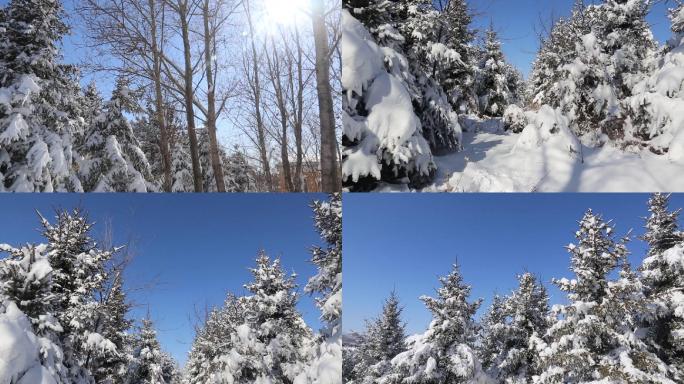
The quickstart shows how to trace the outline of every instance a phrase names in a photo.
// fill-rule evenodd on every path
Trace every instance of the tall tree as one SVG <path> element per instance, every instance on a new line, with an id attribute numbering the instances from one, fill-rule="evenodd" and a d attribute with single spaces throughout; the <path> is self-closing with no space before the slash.
<path id="1" fill-rule="evenodd" d="M 181 39 L 183 46 L 182 50 L 183 60 L 182 70 L 180 70 L 182 77 L 182 87 L 188 138 L 192 163 L 193 179 L 195 192 L 203 192 L 202 185 L 202 175 L 199 160 L 199 147 L 195 124 L 196 117 L 194 107 L 195 98 L 193 77 L 196 71 L 197 66 L 193 63 L 190 38 L 190 28 L 191 18 L 200 4 L 198 0 L 165 0 L 169 7 L 175 14 Z M 168 66 L 168 60 L 163 60 L 162 63 Z"/>
<path id="2" fill-rule="evenodd" d="M 39 0 L 11 0 L 4 10 L 4 20 L 0 48 L 2 73 L 0 79 L 0 191 L 35 192 L 70 191 L 82 191 L 79 180 L 75 177 L 73 143 L 79 128 L 80 116 L 75 115 L 79 88 L 74 67 L 61 64 L 57 46 L 63 35 L 69 31 L 65 21 L 61 1 Z"/>
<path id="3" fill-rule="evenodd" d="M 545 335 L 550 324 L 549 313 L 548 296 L 545 289 L 530 272 L 518 276 L 519 286 L 506 299 L 496 295 L 490 310 L 483 320 L 482 337 L 479 352 L 483 366 L 492 378 L 503 383 L 533 383 L 533 377 L 541 373 L 538 353 L 534 348 L 536 341 Z"/>
<path id="4" fill-rule="evenodd" d="M 649 246 L 646 256 L 641 266 L 641 279 L 644 286 L 644 292 L 650 304 L 644 314 L 644 324 L 649 331 L 647 341 L 653 351 L 675 370 L 677 380 L 684 379 L 684 352 L 681 335 L 684 330 L 684 315 L 680 309 L 684 301 L 684 297 L 681 292 L 684 287 L 684 268 L 680 262 L 684 259 L 684 233 L 679 231 L 678 218 L 680 210 L 672 211 L 668 209 L 669 196 L 657 192 L 648 201 L 650 216 L 644 220 L 646 231 L 643 238 Z"/>
<path id="5" fill-rule="evenodd" d="M 167 124 L 167 115 L 168 111 L 164 92 L 171 88 L 165 81 L 176 77 L 165 77 L 164 64 L 165 55 L 164 51 L 167 27 L 165 18 L 167 13 L 166 3 L 153 0 L 128 0 L 117 2 L 98 0 L 87 0 L 79 4 L 78 10 L 82 14 L 92 48 L 104 48 L 106 53 L 117 59 L 118 63 L 114 66 L 109 66 L 107 61 L 95 63 L 94 68 L 100 70 L 112 70 L 120 74 L 141 80 L 145 85 L 150 85 L 153 125 L 158 131 L 158 145 L 161 157 L 163 180 L 163 191 L 170 191 L 173 184 L 173 177 L 171 167 L 171 143 L 172 133 Z"/>
<path id="6" fill-rule="evenodd" d="M 437 7 L 440 11 L 440 23 L 438 33 L 438 40 L 458 53 L 461 63 L 449 62 L 446 68 L 433 68 L 455 111 L 460 113 L 475 112 L 478 107 L 476 99 L 475 78 L 476 54 L 473 44 L 476 35 L 471 26 L 472 20 L 472 12 L 465 0 L 438 0 Z"/>
<path id="7" fill-rule="evenodd" d="M 481 300 L 467 302 L 472 288 L 464 283 L 458 265 L 454 264 L 451 272 L 446 276 L 438 278 L 442 286 L 437 289 L 437 297 L 421 297 L 433 318 L 427 331 L 408 339 L 408 350 L 400 354 L 391 361 L 396 371 L 390 376 L 390 382 L 397 383 L 409 381 L 415 383 L 466 383 L 482 379 L 484 375 L 474 349 L 477 327 L 473 317 L 481 304 Z"/>
<path id="8" fill-rule="evenodd" d="M 0 252 L 9 254 L 9 256 L 0 260 L 0 316 L 3 326 L 3 352 L 10 352 L 9 356 L 17 355 L 29 361 L 11 360 L 11 364 L 3 364 L 3 380 L 13 383 L 38 381 L 65 384 L 71 382 L 64 363 L 60 340 L 61 325 L 54 315 L 57 301 L 52 288 L 52 270 L 49 264 L 46 245 L 27 245 L 21 248 L 14 248 L 2 243 Z M 12 323 L 16 323 L 13 328 Z"/>
<path id="9" fill-rule="evenodd" d="M 655 355 L 649 352 L 645 343 L 635 333 L 639 314 L 644 310 L 646 303 L 641 292 L 641 287 L 627 260 L 627 237 L 616 241 L 613 227 L 589 209 L 579 223 L 579 228 L 575 236 L 578 243 L 567 246 L 571 259 L 571 269 L 577 277 L 570 280 L 565 278 L 553 281 L 562 291 L 567 292 L 570 304 L 557 307 L 562 317 L 546 332 L 549 344 L 537 346 L 542 360 L 542 373 L 539 378 L 539 383 L 578 383 L 595 380 L 616 381 L 631 383 L 656 382 L 671 383 L 667 366 Z M 610 274 L 619 272 L 619 277 L 613 281 Z"/>
<path id="10" fill-rule="evenodd" d="M 236 356 L 225 372 L 228 382 L 253 382 L 292 383 L 297 373 L 302 370 L 305 359 L 305 348 L 311 336 L 311 332 L 304 322 L 296 307 L 298 298 L 294 276 L 286 276 L 282 269 L 279 258 L 272 261 L 262 250 L 256 259 L 256 267 L 251 269 L 254 281 L 245 285 L 251 295 L 240 298 L 240 304 L 244 309 L 245 323 L 236 327 L 234 335 L 230 338 L 234 341 L 232 354 Z"/>
<path id="11" fill-rule="evenodd" d="M 63 328 L 60 337 L 69 378 L 73 382 L 92 382 L 92 373 L 88 369 L 90 364 L 89 357 L 98 348 L 116 355 L 114 344 L 99 333 L 98 324 L 98 314 L 104 305 L 96 300 L 96 293 L 103 288 L 107 278 L 106 264 L 112 257 L 116 249 L 104 250 L 91 238 L 92 225 L 84 213 L 77 209 L 72 212 L 64 211 L 57 212 L 55 224 L 41 216 L 42 233 L 47 241 L 47 249 L 52 270 L 53 293 L 56 297 L 55 315 Z"/>
<path id="12" fill-rule="evenodd" d="M 105 112 L 97 117 L 95 122 L 87 131 L 82 151 L 86 158 L 82 163 L 81 173 L 85 190 L 100 192 L 145 192 L 156 189 L 154 184 L 149 164 L 129 121 L 125 114 L 129 112 L 135 112 L 139 109 L 134 91 L 129 88 L 129 80 L 119 77 L 111 98 L 105 107 Z"/>
<path id="13" fill-rule="evenodd" d="M 481 113 L 487 116 L 494 117 L 501 117 L 513 96 L 509 89 L 508 72 L 509 68 L 505 60 L 497 34 L 491 23 L 489 28 L 486 32 L 484 49 L 479 64 L 479 86 L 478 93 L 480 109 Z"/>
<path id="14" fill-rule="evenodd" d="M 385 301 L 382 312 L 377 318 L 368 322 L 362 341 L 358 349 L 357 355 L 359 360 L 354 370 L 355 383 L 373 383 L 392 371 L 391 360 L 406 349 L 405 342 L 405 325 L 401 319 L 401 308 L 396 294 L 393 290 L 390 295 Z"/>
<path id="15" fill-rule="evenodd" d="M 316 78 L 320 125 L 320 155 L 321 183 L 322 191 L 330 193 L 340 191 L 340 179 L 338 174 L 336 129 L 333 105 L 333 93 L 330 75 L 331 52 L 328 29 L 326 25 L 326 19 L 327 13 L 325 0 L 311 0 L 311 10 L 315 47 L 315 58 Z"/>
<path id="16" fill-rule="evenodd" d="M 163 364 L 163 354 L 152 322 L 148 317 L 142 320 L 142 326 L 135 342 L 134 364 L 128 374 L 128 383 L 133 384 L 167 384 L 164 379 Z"/>

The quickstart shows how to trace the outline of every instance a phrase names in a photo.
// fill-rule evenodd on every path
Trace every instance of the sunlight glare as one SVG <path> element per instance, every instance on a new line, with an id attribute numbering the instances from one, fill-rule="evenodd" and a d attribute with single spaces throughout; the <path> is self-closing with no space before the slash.
<path id="1" fill-rule="evenodd" d="M 263 0 L 266 17 L 269 23 L 277 24 L 283 26 L 293 25 L 298 22 L 301 22 L 304 17 L 305 13 L 308 9 L 310 0 Z"/>

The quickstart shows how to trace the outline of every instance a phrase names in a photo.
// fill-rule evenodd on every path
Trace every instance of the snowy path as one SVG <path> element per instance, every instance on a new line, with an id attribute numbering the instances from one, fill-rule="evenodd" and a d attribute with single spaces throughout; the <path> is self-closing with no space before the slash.
<path id="1" fill-rule="evenodd" d="M 424 192 L 564 192 L 645 192 L 660 191 L 669 192 L 684 191 L 684 163 L 671 162 L 666 156 L 659 156 L 647 151 L 639 153 L 627 153 L 608 146 L 596 149 L 583 147 L 584 162 L 565 153 L 547 150 L 543 147 L 532 150 L 514 150 L 519 135 L 499 132 L 496 121 L 475 123 L 469 131 L 464 133 L 464 151 L 434 158 L 438 169 L 434 184 L 425 188 Z"/>

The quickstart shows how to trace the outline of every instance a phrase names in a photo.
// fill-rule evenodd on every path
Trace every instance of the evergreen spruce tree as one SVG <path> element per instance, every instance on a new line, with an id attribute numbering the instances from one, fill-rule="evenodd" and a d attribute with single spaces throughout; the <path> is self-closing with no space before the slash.
<path id="1" fill-rule="evenodd" d="M 570 303 L 564 306 L 557 306 L 557 312 L 562 316 L 547 332 L 548 344 L 539 344 L 537 348 L 542 359 L 542 374 L 537 378 L 539 383 L 578 383 L 603 380 L 630 383 L 674 383 L 669 378 L 668 367 L 655 355 L 649 352 L 647 346 L 636 333 L 638 317 L 646 305 L 639 282 L 627 262 L 626 238 L 616 241 L 613 227 L 588 209 L 579 224 L 580 228 L 576 233 L 577 244 L 568 245 L 568 250 L 571 256 L 571 268 L 577 277 L 571 280 L 565 279 L 553 280 L 561 290 L 567 292 Z M 609 275 L 619 270 L 619 277 L 613 281 Z"/>
<path id="2" fill-rule="evenodd" d="M 221 309 L 212 309 L 207 316 L 205 323 L 197 329 L 186 368 L 186 374 L 189 384 L 206 384 L 220 382 L 226 371 L 233 369 L 230 360 L 232 346 L 231 337 L 236 331 L 237 326 L 244 324 L 245 320 L 242 304 L 237 296 L 228 294 Z"/>
<path id="3" fill-rule="evenodd" d="M 165 352 L 161 352 L 161 364 L 162 376 L 164 383 L 169 384 L 180 384 L 181 377 L 181 373 L 177 363 L 169 353 Z"/>
<path id="4" fill-rule="evenodd" d="M 563 75 L 558 69 L 570 64 L 574 59 L 575 46 L 582 36 L 591 32 L 591 21 L 590 14 L 586 14 L 584 0 L 576 0 L 569 18 L 561 18 L 552 25 L 548 36 L 543 38 L 540 49 L 534 61 L 528 85 L 529 102 L 537 106 L 546 104 L 556 108 L 560 107 L 561 99 L 558 93 L 558 85 Z"/>
<path id="5" fill-rule="evenodd" d="M 132 305 L 127 301 L 123 287 L 122 270 L 115 270 L 108 275 L 113 277 L 110 285 L 106 290 L 101 301 L 101 306 L 96 323 L 96 331 L 115 346 L 115 353 L 105 353 L 93 358 L 91 364 L 96 383 L 122 383 L 129 365 L 132 359 L 128 352 L 128 348 L 132 340 L 128 332 L 133 325 L 132 321 L 126 317 Z"/>
<path id="6" fill-rule="evenodd" d="M 227 192 L 251 192 L 256 191 L 256 182 L 255 178 L 256 170 L 249 162 L 247 158 L 239 148 L 235 146 L 230 154 L 226 156 L 225 160 L 223 161 Z"/>
<path id="7" fill-rule="evenodd" d="M 480 337 L 480 344 L 477 351 L 483 368 L 487 371 L 490 376 L 499 378 L 504 376 L 499 371 L 499 367 L 506 355 L 505 351 L 507 340 L 506 340 L 508 328 L 506 323 L 505 325 L 507 315 L 505 311 L 505 298 L 499 295 L 495 295 L 489 308 L 483 317 L 481 322 Z"/>
<path id="8" fill-rule="evenodd" d="M 349 11 L 362 15 L 377 7 L 372 13 L 383 16 L 383 24 L 369 26 L 371 33 L 347 12 L 342 13 L 344 31 L 342 36 L 370 56 L 370 60 L 362 63 L 363 72 L 357 76 L 344 78 L 342 102 L 344 126 L 342 142 L 345 149 L 342 155 L 343 164 L 342 171 L 343 186 L 352 191 L 368 191 L 377 187 L 380 182 L 400 183 L 415 187 L 423 186 L 433 178 L 435 170 L 429 143 L 425 136 L 420 111 L 423 104 L 422 94 L 413 71 L 410 61 L 404 54 L 405 39 L 399 29 L 406 17 L 399 18 L 402 2 L 387 2 L 369 1 L 364 8 L 354 8 Z M 345 57 L 343 64 L 355 61 L 358 57 Z"/>
<path id="9" fill-rule="evenodd" d="M 606 0 L 601 4 L 588 6 L 581 14 L 581 19 L 590 26 L 590 31 L 580 35 L 574 46 L 568 63 L 561 67 L 560 75 L 562 80 L 558 83 L 555 96 L 564 111 L 572 121 L 571 127 L 579 136 L 585 136 L 590 144 L 600 144 L 603 135 L 614 141 L 620 141 L 635 135 L 641 130 L 639 119 L 632 117 L 628 122 L 628 113 L 625 109 L 628 98 L 633 95 L 636 87 L 654 67 L 656 52 L 656 44 L 645 18 L 651 2 L 620 0 Z"/>
<path id="10" fill-rule="evenodd" d="M 47 248 L 46 244 L 34 245 L 27 245 L 21 248 L 14 248 L 0 243 L 0 252 L 9 253 L 8 257 L 0 260 L 0 316 L 13 306 L 25 314 L 30 322 L 30 328 L 24 336 L 31 340 L 37 339 L 35 350 L 40 346 L 40 353 L 36 353 L 45 381 L 61 384 L 71 383 L 64 362 L 59 335 L 64 331 L 58 319 L 54 316 L 57 301 L 52 289 L 52 271 L 48 259 Z M 21 379 L 9 377 L 10 383 L 14 383 Z M 10 372 L 18 367 L 7 366 Z M 17 351 L 18 354 L 27 353 L 24 351 Z M 19 364 L 26 364 L 22 362 L 15 362 Z"/>
<path id="11" fill-rule="evenodd" d="M 669 196 L 657 192 L 648 201 L 650 215 L 646 220 L 646 232 L 643 237 L 649 246 L 647 254 L 641 266 L 641 278 L 645 294 L 650 304 L 645 312 L 644 320 L 645 326 L 649 330 L 647 341 L 652 350 L 676 372 L 675 378 L 680 381 L 684 379 L 684 338 L 680 335 L 684 334 L 684 295 L 682 291 L 684 287 L 684 265 L 680 262 L 684 261 L 684 233 L 680 232 L 677 221 L 680 210 L 672 211 L 668 209 Z"/>
<path id="12" fill-rule="evenodd" d="M 391 372 L 391 360 L 406 349 L 405 342 L 405 325 L 401 319 L 401 309 L 397 294 L 393 291 L 385 301 L 382 312 L 378 318 L 368 322 L 361 344 L 358 349 L 357 355 L 360 360 L 354 370 L 355 383 L 373 383 Z"/>
<path id="13" fill-rule="evenodd" d="M 127 79 L 121 77 L 117 79 L 115 90 L 105 108 L 105 113 L 99 116 L 95 124 L 86 136 L 83 152 L 87 159 L 84 163 L 82 173 L 85 187 L 87 191 L 111 192 L 144 192 L 157 189 L 153 182 L 149 164 L 144 154 L 128 120 L 124 113 L 138 110 L 135 93 L 129 88 L 129 83 Z"/>
<path id="14" fill-rule="evenodd" d="M 312 263 L 316 265 L 317 271 L 316 275 L 310 278 L 305 287 L 305 293 L 320 295 L 316 300 L 317 305 L 321 312 L 321 318 L 325 324 L 318 337 L 311 342 L 311 351 L 306 368 L 295 378 L 299 382 L 308 382 L 313 384 L 336 383 L 341 383 L 342 375 L 342 339 L 341 335 L 342 299 L 342 197 L 341 193 L 331 194 L 328 201 L 314 201 L 312 205 L 314 216 L 314 225 L 322 240 L 326 243 L 326 247 L 317 246 L 312 248 Z"/>
<path id="15" fill-rule="evenodd" d="M 482 379 L 484 375 L 481 369 L 480 363 L 473 349 L 476 339 L 477 327 L 473 318 L 481 303 L 481 299 L 471 303 L 468 300 L 471 288 L 464 284 L 458 265 L 454 265 L 450 274 L 439 279 L 442 286 L 438 289 L 436 298 L 424 296 L 421 298 L 432 314 L 433 319 L 426 333 L 409 338 L 407 342 L 408 350 L 393 358 L 394 373 L 388 377 L 389 382 L 396 383 L 466 383 Z"/>
<path id="16" fill-rule="evenodd" d="M 461 130 L 457 117 L 452 107 L 448 102 L 447 96 L 439 82 L 440 74 L 443 69 L 448 69 L 451 74 L 461 68 L 467 69 L 467 65 L 461 61 L 458 51 L 449 47 L 440 41 L 438 34 L 443 25 L 443 21 L 431 2 L 424 0 L 408 0 L 399 3 L 397 29 L 403 37 L 403 50 L 409 63 L 409 68 L 415 80 L 412 95 L 416 115 L 420 118 L 423 135 L 428 142 L 433 153 L 440 153 L 454 151 L 460 148 Z"/>
<path id="17" fill-rule="evenodd" d="M 58 212 L 55 225 L 41 216 L 42 233 L 48 242 L 47 249 L 52 270 L 53 293 L 56 297 L 55 315 L 64 329 L 60 336 L 64 352 L 64 358 L 72 383 L 92 382 L 92 373 L 88 369 L 93 359 L 102 358 L 117 354 L 116 348 L 112 341 L 106 339 L 99 333 L 98 315 L 103 309 L 103 305 L 96 300 L 95 294 L 102 289 L 107 279 L 106 264 L 117 249 L 109 250 L 100 249 L 90 236 L 92 225 L 81 211 L 77 209 L 72 212 L 64 211 Z"/>
<path id="18" fill-rule="evenodd" d="M 171 158 L 172 173 L 173 183 L 171 188 L 171 192 L 194 192 L 194 188 L 190 155 L 186 149 L 185 140 L 178 138 L 172 149 Z"/>
<path id="19" fill-rule="evenodd" d="M 449 0 L 446 4 L 445 8 L 440 10 L 440 21 L 438 33 L 438 40 L 459 54 L 460 62 L 447 62 L 445 67 L 439 68 L 437 72 L 438 80 L 447 95 L 448 99 L 454 110 L 459 113 L 472 113 L 477 111 L 478 107 L 475 85 L 476 51 L 473 45 L 475 37 L 475 31 L 471 28 L 472 14 L 465 0 Z"/>
<path id="20" fill-rule="evenodd" d="M 164 381 L 163 362 L 163 354 L 152 322 L 148 317 L 143 319 L 139 334 L 135 343 L 134 364 L 131 368 L 127 382 L 129 384 L 169 384 Z"/>
<path id="21" fill-rule="evenodd" d="M 490 310 L 484 318 L 482 324 L 482 335 L 479 351 L 483 367 L 488 371 L 489 375 L 499 382 L 509 384 L 522 384 L 531 383 L 534 376 L 540 374 L 538 356 L 534 348 L 536 340 L 544 336 L 549 326 L 548 313 L 549 315 L 548 296 L 545 289 L 530 272 L 518 276 L 519 286 L 513 293 L 505 298 L 496 295 Z"/>
<path id="22" fill-rule="evenodd" d="M 0 78 L 0 191 L 35 192 L 66 191 L 83 191 L 74 171 L 74 156 L 72 144 L 79 129 L 79 116 L 75 115 L 79 87 L 75 68 L 61 64 L 57 44 L 68 30 L 60 1 L 44 0 L 11 0 L 3 12 L 3 22 L 0 45 L 0 56 L 2 60 Z"/>
<path id="23" fill-rule="evenodd" d="M 311 251 L 312 256 L 311 261 L 317 268 L 317 274 L 309 279 L 304 291 L 311 294 L 319 294 L 323 295 L 315 300 L 322 313 L 321 318 L 330 325 L 329 335 L 339 334 L 341 331 L 340 326 L 342 310 L 342 194 L 331 194 L 328 201 L 314 201 L 312 205 L 315 227 L 321 238 L 326 243 L 326 247 L 313 247 Z"/>
<path id="24" fill-rule="evenodd" d="M 485 44 L 479 66 L 478 93 L 480 109 L 481 113 L 486 116 L 495 117 L 501 117 L 507 106 L 514 98 L 509 89 L 509 66 L 505 61 L 500 42 L 492 24 L 486 32 Z"/>
<path id="25" fill-rule="evenodd" d="M 225 374 L 229 377 L 226 382 L 245 383 L 292 383 L 296 375 L 304 369 L 305 359 L 305 347 L 311 337 L 311 333 L 296 308 L 298 297 L 294 280 L 295 275 L 287 277 L 281 267 L 279 258 L 272 261 L 262 250 L 256 260 L 256 267 L 251 269 L 254 281 L 244 286 L 252 295 L 240 298 L 240 304 L 244 310 L 245 323 L 237 327 L 231 338 L 233 350 Z"/>

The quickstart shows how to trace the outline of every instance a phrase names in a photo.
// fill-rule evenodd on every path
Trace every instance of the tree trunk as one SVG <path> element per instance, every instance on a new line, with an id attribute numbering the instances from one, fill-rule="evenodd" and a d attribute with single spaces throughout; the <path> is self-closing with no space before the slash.
<path id="1" fill-rule="evenodd" d="M 208 90 L 207 95 L 207 112 L 206 121 L 209 139 L 210 153 L 211 163 L 216 182 L 218 192 L 226 192 L 226 188 L 221 161 L 219 154 L 216 129 L 216 122 L 217 118 L 216 113 L 215 86 L 215 76 L 213 72 L 212 61 L 212 55 L 215 51 L 213 47 L 216 30 L 211 30 L 209 21 L 210 17 L 209 13 L 210 11 L 209 0 L 204 0 L 204 6 L 202 11 L 204 26 L 204 44 L 205 66 L 206 78 Z"/>
<path id="2" fill-rule="evenodd" d="M 302 135 L 304 99 L 303 101 L 304 86 L 305 88 L 303 73 L 303 54 L 298 27 L 295 26 L 295 39 L 296 59 L 292 64 L 293 58 L 290 57 L 289 69 L 290 83 L 289 81 L 291 103 L 294 115 L 293 128 L 295 139 L 296 158 L 295 171 L 295 191 L 301 191 L 304 189 L 302 172 L 303 164 L 303 139 Z M 296 67 L 296 76 L 293 72 L 293 66 Z"/>
<path id="3" fill-rule="evenodd" d="M 286 96 L 283 90 L 281 74 L 281 63 L 280 56 L 272 38 L 271 42 L 272 60 L 270 55 L 267 55 L 267 60 L 268 72 L 275 95 L 275 101 L 277 106 L 280 119 L 281 131 L 281 138 L 280 142 L 281 148 L 281 158 L 282 174 L 285 187 L 288 192 L 293 192 L 294 190 L 289 159 L 288 146 L 288 126 L 289 114 L 287 104 Z M 291 82 L 292 78 L 287 79 Z"/>
<path id="4" fill-rule="evenodd" d="M 156 15 L 154 7 L 154 0 L 148 0 L 148 4 L 150 12 L 151 31 L 151 41 L 153 60 L 153 78 L 155 99 L 156 117 L 160 132 L 160 150 L 162 158 L 162 163 L 164 175 L 163 188 L 166 192 L 170 192 L 173 181 L 171 170 L 171 157 L 169 145 L 169 137 L 165 120 L 165 114 L 161 81 L 161 57 L 157 41 L 157 24 Z"/>
<path id="5" fill-rule="evenodd" d="M 312 17 L 315 47 L 315 63 L 320 122 L 320 138 L 321 142 L 320 157 L 321 181 L 322 190 L 329 193 L 340 191 L 341 186 L 338 175 L 335 123 L 333 108 L 333 101 L 329 70 L 330 65 L 328 37 L 325 21 L 324 0 L 312 0 Z"/>
<path id="6" fill-rule="evenodd" d="M 272 178 L 266 145 L 266 138 L 265 129 L 261 112 L 261 93 L 259 76 L 258 57 L 255 40 L 255 36 L 253 22 L 249 6 L 249 1 L 245 1 L 245 7 L 247 14 L 248 24 L 250 32 L 250 36 L 252 60 L 252 71 L 254 78 L 252 86 L 254 95 L 254 102 L 257 133 L 257 139 L 259 148 L 259 152 L 264 174 L 266 178 L 267 188 L 269 191 L 273 191 L 273 183 Z"/>
<path id="7" fill-rule="evenodd" d="M 198 143 L 195 125 L 193 81 L 193 75 L 191 57 L 188 18 L 187 0 L 181 0 L 178 4 L 178 11 L 181 23 L 184 57 L 184 96 L 186 115 L 186 120 L 190 145 L 193 173 L 193 179 L 195 192 L 203 192 L 203 180 L 199 157 Z"/>

